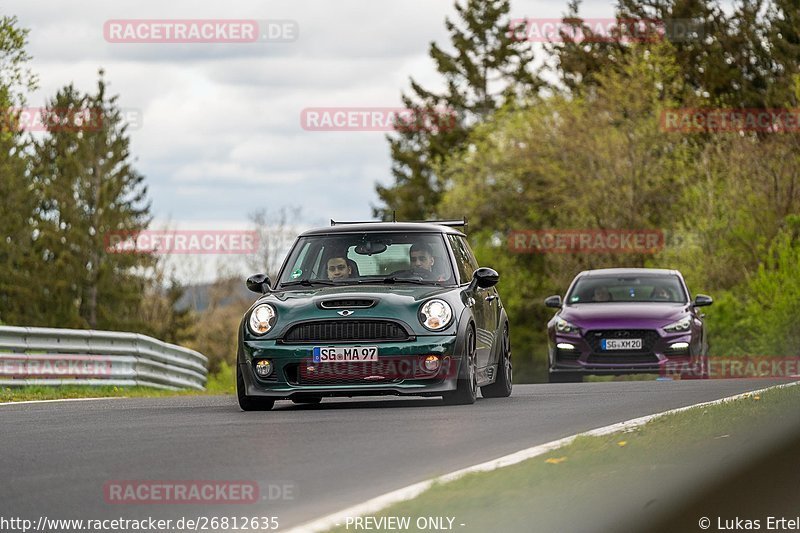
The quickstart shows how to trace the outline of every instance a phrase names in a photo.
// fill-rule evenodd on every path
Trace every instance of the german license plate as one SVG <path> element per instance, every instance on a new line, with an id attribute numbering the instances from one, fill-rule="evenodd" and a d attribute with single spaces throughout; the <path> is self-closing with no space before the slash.
<path id="1" fill-rule="evenodd" d="M 642 339 L 601 339 L 601 350 L 638 350 L 642 349 Z"/>
<path id="2" fill-rule="evenodd" d="M 335 362 L 339 361 L 344 362 L 369 362 L 378 361 L 378 348 L 373 346 L 355 347 L 345 347 L 340 346 L 336 347 L 313 347 L 313 362 Z"/>

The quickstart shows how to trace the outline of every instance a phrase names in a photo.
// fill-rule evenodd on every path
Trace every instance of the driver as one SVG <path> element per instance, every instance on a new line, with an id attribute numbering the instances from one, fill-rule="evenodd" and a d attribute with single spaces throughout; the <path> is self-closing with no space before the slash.
<path id="1" fill-rule="evenodd" d="M 352 273 L 352 269 L 344 256 L 337 255 L 328 259 L 326 267 L 327 271 L 328 279 L 331 280 L 345 279 L 351 277 Z"/>
<path id="2" fill-rule="evenodd" d="M 432 251 L 429 245 L 422 243 L 415 243 L 410 248 L 409 252 L 411 267 L 415 270 L 424 270 L 432 274 L 432 269 L 435 262 Z"/>
<path id="3" fill-rule="evenodd" d="M 655 300 L 663 301 L 667 301 L 671 299 L 669 292 L 666 288 L 659 286 L 654 288 L 651 294 L 651 298 Z"/>
<path id="4" fill-rule="evenodd" d="M 409 257 L 411 265 L 410 272 L 412 276 L 420 276 L 425 280 L 441 282 L 446 280 L 445 275 L 434 271 L 435 260 L 431 246 L 426 243 L 414 243 L 409 250 Z"/>

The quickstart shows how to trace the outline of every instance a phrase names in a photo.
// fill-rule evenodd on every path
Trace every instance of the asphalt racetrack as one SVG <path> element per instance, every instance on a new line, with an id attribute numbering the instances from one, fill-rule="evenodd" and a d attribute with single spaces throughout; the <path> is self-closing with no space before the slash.
<path id="1" fill-rule="evenodd" d="M 770 386 L 787 380 L 733 380 L 608 382 L 598 383 L 516 385 L 510 399 L 481 399 L 473 406 L 446 407 L 437 399 L 325 399 L 319 406 L 300 406 L 281 401 L 271 412 L 241 412 L 233 396 L 74 401 L 0 406 L 0 470 L 4 478 L 0 488 L 0 517 L 66 519 L 215 517 L 276 516 L 281 531 L 410 484 L 589 429 L 646 415 Z M 256 503 L 140 504 L 108 502 L 107 484 L 122 481 L 244 480 L 259 485 L 259 497 Z"/>

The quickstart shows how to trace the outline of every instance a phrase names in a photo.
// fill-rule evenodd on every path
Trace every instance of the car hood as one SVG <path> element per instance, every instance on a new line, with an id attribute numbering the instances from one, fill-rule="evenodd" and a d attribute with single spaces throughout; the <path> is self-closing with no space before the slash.
<path id="1" fill-rule="evenodd" d="M 279 291 L 261 297 L 253 306 L 263 303 L 268 303 L 275 307 L 278 316 L 274 330 L 263 337 L 265 339 L 278 338 L 288 325 L 299 322 L 315 320 L 328 320 L 389 319 L 398 320 L 406 324 L 417 334 L 432 334 L 419 324 L 418 315 L 420 303 L 430 298 L 437 297 L 446 301 L 451 305 L 454 314 L 457 318 L 464 306 L 462 288 L 412 285 L 376 285 L 333 287 L 321 287 L 305 288 L 301 290 Z M 373 300 L 374 304 L 367 308 L 356 306 L 348 306 L 332 308 L 323 308 L 320 304 L 332 300 Z M 439 334 L 452 334 L 455 329 L 455 320 Z M 340 315 L 343 310 L 352 311 L 347 315 Z"/>
<path id="2" fill-rule="evenodd" d="M 331 299 L 368 299 L 377 300 L 376 305 L 401 305 L 412 304 L 431 297 L 448 293 L 454 291 L 455 287 L 448 287 L 413 285 L 388 285 L 376 284 L 374 285 L 331 287 L 326 286 L 294 290 L 278 291 L 260 298 L 260 302 L 277 303 L 280 307 L 311 306 L 316 307 L 319 302 Z"/>
<path id="3" fill-rule="evenodd" d="M 690 311 L 690 305 L 683 303 L 654 303 L 646 302 L 632 303 L 613 302 L 609 303 L 598 303 L 576 304 L 566 306 L 559 312 L 559 316 L 582 329 L 615 329 L 619 328 L 652 329 L 662 327 L 685 316 Z"/>

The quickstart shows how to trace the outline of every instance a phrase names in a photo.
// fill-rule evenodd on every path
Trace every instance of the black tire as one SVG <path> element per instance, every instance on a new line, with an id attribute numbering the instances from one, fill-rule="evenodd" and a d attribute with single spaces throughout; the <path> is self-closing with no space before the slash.
<path id="1" fill-rule="evenodd" d="M 465 345 L 466 364 L 464 367 L 464 375 L 459 377 L 457 381 L 457 389 L 443 394 L 443 400 L 446 405 L 465 405 L 474 404 L 477 398 L 478 389 L 477 384 L 477 359 L 475 343 L 475 335 L 474 331 L 470 326 Z"/>
<path id="2" fill-rule="evenodd" d="M 236 381 L 236 388 L 238 401 L 240 408 L 244 411 L 270 411 L 274 405 L 275 400 L 268 398 L 252 397 L 247 395 L 240 364 L 237 364 Z"/>
<path id="3" fill-rule="evenodd" d="M 554 372 L 550 371 L 549 374 L 549 383 L 579 383 L 583 381 L 583 374 L 579 372 Z"/>
<path id="4" fill-rule="evenodd" d="M 296 404 L 306 404 L 313 405 L 320 404 L 322 400 L 322 397 L 304 397 L 306 398 L 300 397 L 302 398 L 292 398 L 291 401 Z"/>
<path id="5" fill-rule="evenodd" d="M 500 359 L 498 362 L 498 369 L 495 380 L 492 384 L 481 387 L 481 393 L 484 398 L 491 398 L 510 397 L 513 386 L 513 371 L 508 326 L 504 326 L 503 343 Z"/>

